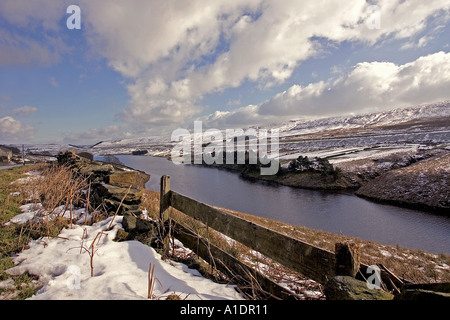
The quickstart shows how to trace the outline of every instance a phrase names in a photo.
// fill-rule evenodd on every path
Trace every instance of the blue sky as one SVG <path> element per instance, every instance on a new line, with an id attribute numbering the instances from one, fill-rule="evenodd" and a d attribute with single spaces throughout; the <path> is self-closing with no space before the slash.
<path id="1" fill-rule="evenodd" d="M 312 118 L 382 110 L 450 99 L 449 1 L 346 1 L 270 1 L 266 0 L 216 1 L 118 1 L 96 1 L 80 0 L 77 4 L 81 10 L 81 30 L 69 30 L 65 24 L 70 15 L 65 12 L 71 1 L 49 0 L 43 1 L 3 0 L 0 4 L 0 143 L 94 143 L 101 140 L 170 134 L 175 128 L 190 128 L 196 119 L 203 120 L 204 127 L 225 128 L 279 122 L 292 119 Z M 376 28 L 370 27 L 369 22 L 380 22 Z"/>

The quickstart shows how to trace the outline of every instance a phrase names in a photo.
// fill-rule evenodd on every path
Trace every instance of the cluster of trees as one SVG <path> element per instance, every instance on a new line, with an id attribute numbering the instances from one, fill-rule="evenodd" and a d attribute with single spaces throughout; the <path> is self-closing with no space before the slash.
<path id="1" fill-rule="evenodd" d="M 211 165 L 211 161 L 204 161 L 209 156 L 215 159 L 213 164 L 225 167 L 227 167 L 239 170 L 242 172 L 252 173 L 253 172 L 261 172 L 261 168 L 274 168 L 279 170 L 273 170 L 277 174 L 281 174 L 281 170 L 279 161 L 273 159 L 272 161 L 278 161 L 274 164 L 278 167 L 272 167 L 273 165 L 270 159 L 265 155 L 261 158 L 259 153 L 253 150 L 247 150 L 243 151 L 223 152 L 215 153 L 215 151 L 207 155 L 203 155 L 203 164 Z"/>
<path id="2" fill-rule="evenodd" d="M 251 150 L 244 150 L 246 151 L 222 152 L 212 152 L 209 156 L 215 159 L 214 164 L 239 170 L 243 172 L 251 173 L 260 171 L 264 167 L 271 167 L 271 162 L 266 157 L 260 158 L 258 152 Z M 293 160 L 289 163 L 288 168 L 281 168 L 279 161 L 276 165 L 278 166 L 277 175 L 282 175 L 289 172 L 296 172 L 300 173 L 305 172 L 319 172 L 323 177 L 332 176 L 336 182 L 342 175 L 341 169 L 335 167 L 325 158 L 315 157 L 310 159 L 306 156 L 299 156 L 298 158 Z M 204 156 L 203 163 L 206 164 L 211 164 L 206 161 Z"/>
<path id="3" fill-rule="evenodd" d="M 332 164 L 325 158 L 316 157 L 310 160 L 307 156 L 299 156 L 298 158 L 291 161 L 288 166 L 288 171 L 296 171 L 303 172 L 307 171 L 318 172 L 322 175 L 325 176 L 331 175 L 336 180 L 341 177 L 342 171 L 338 168 L 334 168 Z"/>

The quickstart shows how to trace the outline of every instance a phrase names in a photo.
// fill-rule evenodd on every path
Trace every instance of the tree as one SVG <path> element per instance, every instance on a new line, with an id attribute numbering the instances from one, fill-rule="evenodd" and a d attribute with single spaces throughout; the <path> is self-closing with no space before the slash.
<path id="1" fill-rule="evenodd" d="M 322 175 L 330 175 L 334 173 L 334 169 L 332 164 L 329 163 L 328 159 L 322 158 L 316 158 L 318 163 L 319 169 Z"/>

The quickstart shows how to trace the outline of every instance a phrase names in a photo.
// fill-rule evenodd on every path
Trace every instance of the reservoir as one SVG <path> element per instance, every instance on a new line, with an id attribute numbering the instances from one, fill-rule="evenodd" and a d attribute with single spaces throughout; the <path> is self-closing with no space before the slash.
<path id="1" fill-rule="evenodd" d="M 237 173 L 222 169 L 188 165 L 177 165 L 164 158 L 145 156 L 118 155 L 119 160 L 125 165 L 150 174 L 151 178 L 145 188 L 159 192 L 161 175 L 171 176 L 171 189 L 202 202 L 287 223 L 378 242 L 407 248 L 420 249 L 430 252 L 450 254 L 450 217 L 441 216 L 422 211 L 376 203 L 357 197 L 351 192 L 334 192 L 300 189 L 244 179 Z M 100 161 L 103 157 L 97 157 Z"/>

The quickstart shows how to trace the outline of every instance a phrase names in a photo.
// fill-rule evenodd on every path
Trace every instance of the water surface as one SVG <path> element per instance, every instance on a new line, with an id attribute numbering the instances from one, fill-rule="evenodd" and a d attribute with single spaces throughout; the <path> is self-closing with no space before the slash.
<path id="1" fill-rule="evenodd" d="M 171 189 L 190 197 L 203 202 L 292 224 L 360 238 L 403 247 L 421 249 L 431 252 L 450 254 L 450 218 L 422 211 L 375 203 L 346 192 L 330 192 L 300 189 L 257 181 L 253 182 L 240 177 L 237 173 L 226 170 L 189 165 L 176 165 L 164 158 L 141 156 L 121 155 L 117 157 L 126 165 L 148 173 L 152 176 L 145 188 L 159 192 L 161 175 L 171 175 Z"/>

